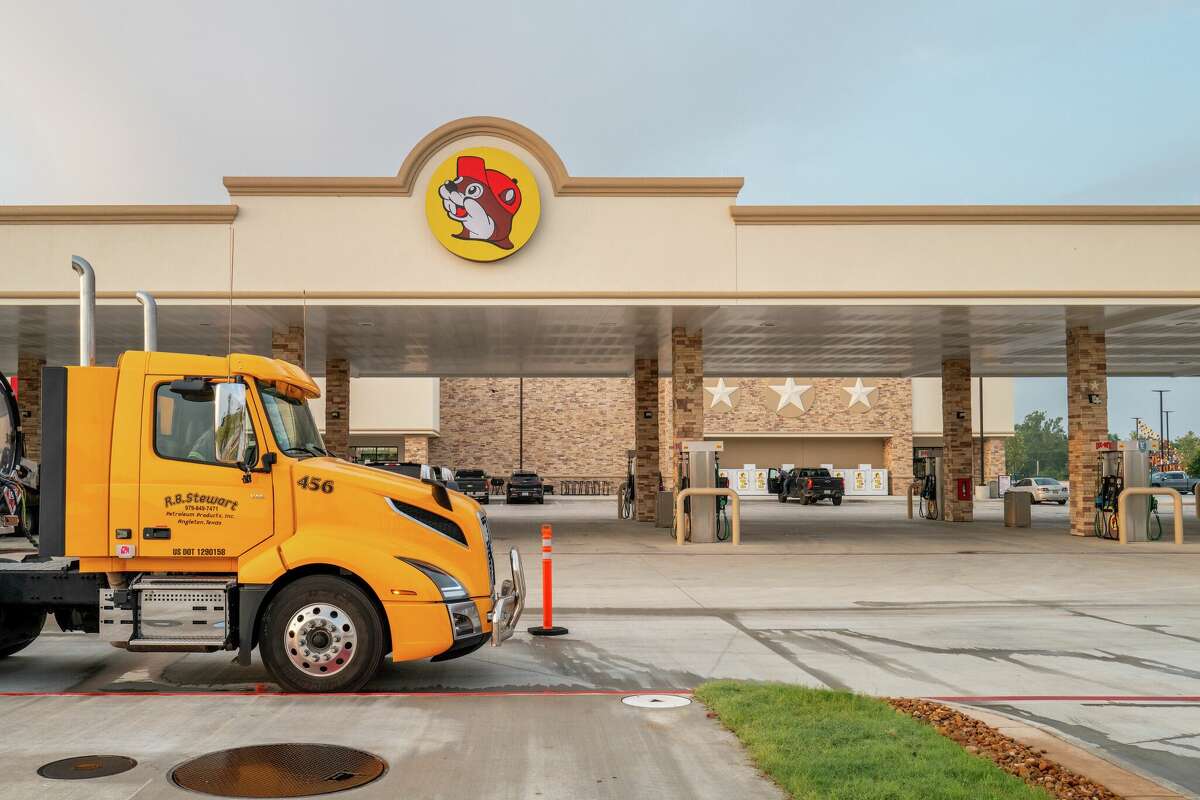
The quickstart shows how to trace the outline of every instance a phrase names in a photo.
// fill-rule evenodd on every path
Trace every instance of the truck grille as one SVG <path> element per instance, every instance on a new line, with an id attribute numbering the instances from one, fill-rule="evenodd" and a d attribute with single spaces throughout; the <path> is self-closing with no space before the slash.
<path id="1" fill-rule="evenodd" d="M 495 583 L 495 569 L 492 545 L 487 518 L 483 513 L 479 513 L 478 516 L 480 523 L 487 556 L 489 576 L 489 593 L 494 589 Z"/>

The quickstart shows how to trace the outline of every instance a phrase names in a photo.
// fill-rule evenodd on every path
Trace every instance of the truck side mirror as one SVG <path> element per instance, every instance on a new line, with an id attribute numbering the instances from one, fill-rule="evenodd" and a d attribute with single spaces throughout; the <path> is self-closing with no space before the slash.
<path id="1" fill-rule="evenodd" d="M 248 415 L 246 397 L 246 387 L 243 383 L 231 383 L 214 384 L 215 398 L 215 435 L 214 439 L 216 460 L 221 464 L 238 465 L 244 460 L 247 445 Z"/>

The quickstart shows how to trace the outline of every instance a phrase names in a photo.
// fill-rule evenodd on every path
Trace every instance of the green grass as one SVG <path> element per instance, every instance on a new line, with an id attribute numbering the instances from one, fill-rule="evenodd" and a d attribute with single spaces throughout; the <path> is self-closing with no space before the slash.
<path id="1" fill-rule="evenodd" d="M 720 681 L 703 684 L 695 693 L 744 744 L 758 767 L 798 800 L 1046 800 L 1049 795 L 1000 770 L 992 762 L 970 754 L 930 727 L 892 709 L 885 701 L 849 693 L 810 689 L 791 685 Z"/>

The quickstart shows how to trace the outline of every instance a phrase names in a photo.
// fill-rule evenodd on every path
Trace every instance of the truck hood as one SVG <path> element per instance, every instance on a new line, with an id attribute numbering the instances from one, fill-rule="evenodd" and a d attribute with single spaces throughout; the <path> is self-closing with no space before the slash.
<path id="1" fill-rule="evenodd" d="M 488 547 L 479 504 L 458 492 L 447 490 L 451 508 L 447 509 L 435 500 L 432 486 L 417 479 L 328 457 L 288 461 L 291 472 L 297 529 L 309 524 L 336 531 L 339 537 L 382 537 L 394 557 L 430 564 L 450 574 L 466 587 L 473 598 L 489 595 L 492 591 Z M 466 540 L 466 545 L 415 519 L 433 514 L 451 521 L 460 529 Z"/>

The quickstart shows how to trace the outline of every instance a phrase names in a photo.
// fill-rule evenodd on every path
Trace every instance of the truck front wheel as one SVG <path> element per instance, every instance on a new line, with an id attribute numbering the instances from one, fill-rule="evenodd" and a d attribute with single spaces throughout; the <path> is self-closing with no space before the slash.
<path id="1" fill-rule="evenodd" d="M 383 627 L 379 614 L 364 592 L 352 582 L 336 576 L 316 575 L 299 579 L 282 589 L 269 603 L 260 622 L 259 646 L 264 665 L 284 690 L 298 692 L 327 692 L 356 691 L 375 675 L 383 656 Z"/>
<path id="2" fill-rule="evenodd" d="M 0 659 L 10 656 L 24 649 L 36 639 L 41 631 L 47 616 L 45 610 L 21 606 L 0 606 Z"/>

